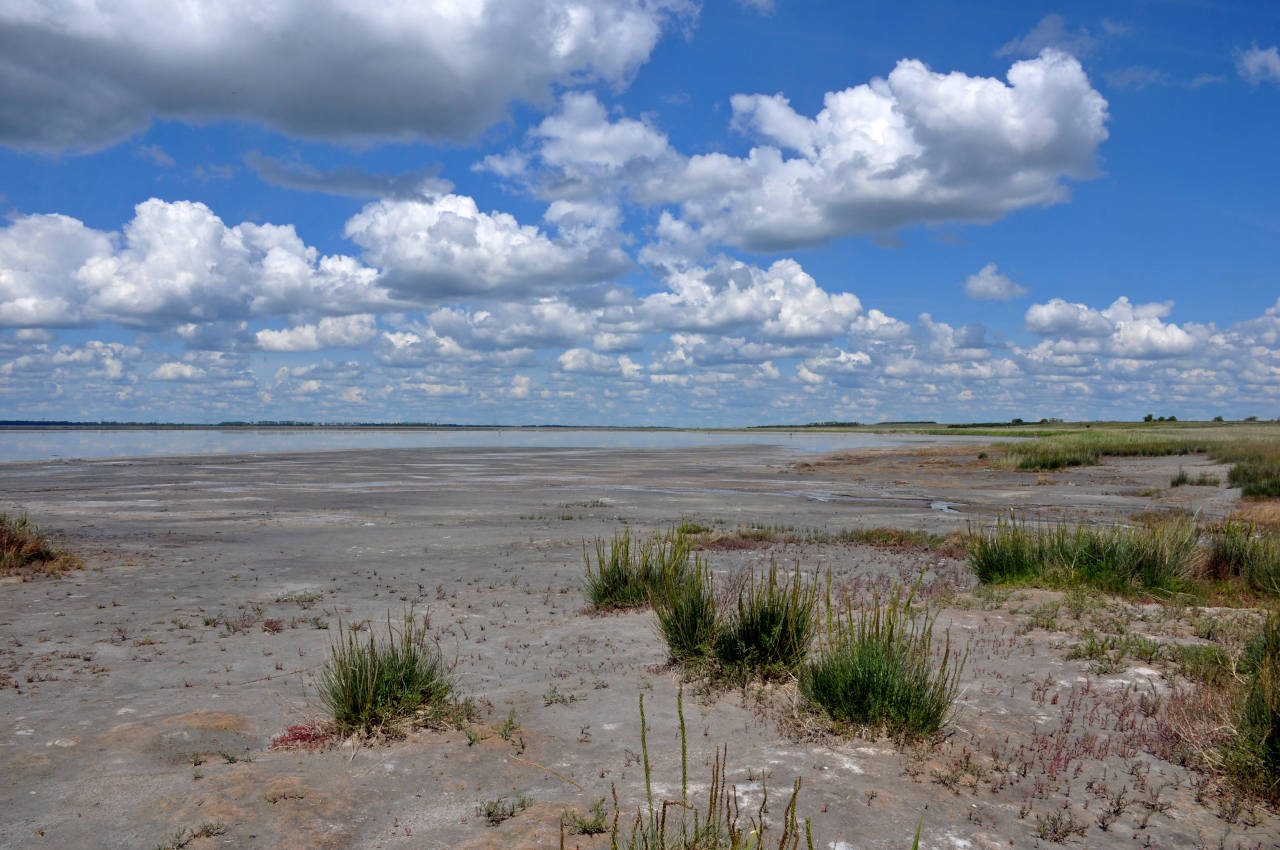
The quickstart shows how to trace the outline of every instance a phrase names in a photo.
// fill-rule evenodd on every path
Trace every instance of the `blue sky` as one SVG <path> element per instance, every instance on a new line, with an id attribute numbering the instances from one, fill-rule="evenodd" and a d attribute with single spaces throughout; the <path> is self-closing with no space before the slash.
<path id="1" fill-rule="evenodd" d="M 218 421 L 271 419 L 732 426 L 821 420 L 1087 418 L 1280 416 L 1280 8 L 1273 3 L 1178 2 L 903 4 L 638 0 L 372 4 L 343 0 L 185 3 L 177 13 L 141 1 L 17 0 L 0 11 L 0 418 Z"/>

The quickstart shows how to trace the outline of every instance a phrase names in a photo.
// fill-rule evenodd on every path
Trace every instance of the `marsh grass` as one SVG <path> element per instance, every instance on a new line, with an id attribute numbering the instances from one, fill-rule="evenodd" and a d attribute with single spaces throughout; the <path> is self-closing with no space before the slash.
<path id="1" fill-rule="evenodd" d="M 1272 439 L 1240 441 L 1225 443 L 1213 451 L 1215 460 L 1233 464 L 1228 475 L 1228 482 L 1232 487 L 1240 487 L 1244 498 L 1280 498 L 1280 441 Z"/>
<path id="2" fill-rule="evenodd" d="M 379 639 L 370 628 L 366 639 L 356 632 L 339 627 L 329 658 L 320 675 L 319 687 L 321 700 L 332 717 L 336 732 L 371 734 L 394 722 L 410 717 L 423 708 L 443 713 L 449 706 L 455 691 L 455 678 L 443 660 L 439 648 L 428 636 L 429 623 L 425 615 L 420 621 L 410 612 L 406 612 L 401 623 L 395 625 L 388 614 L 385 638 Z"/>
<path id="3" fill-rule="evenodd" d="M 1208 453 L 1216 462 L 1232 464 L 1227 477 L 1229 485 L 1240 488 L 1245 498 L 1280 498 L 1280 439 L 1256 436 L 1262 432 L 1256 429 L 1238 435 L 1219 429 L 1150 432 L 1144 430 L 1110 428 L 1075 432 L 1035 440 L 1006 448 L 1005 461 L 1019 470 L 1050 471 L 1076 466 L 1092 465 L 1109 456 L 1163 456 Z M 1171 482 L 1171 487 L 1189 483 L 1205 486 L 1218 484 L 1216 478 L 1205 474 L 1194 480 L 1181 474 Z"/>
<path id="4" fill-rule="evenodd" d="M 645 782 L 645 807 L 637 811 L 626 831 L 621 824 L 621 810 L 615 788 L 613 795 L 613 817 L 610 832 L 610 847 L 631 850 L 759 850 L 775 846 L 780 850 L 800 850 L 802 839 L 807 850 L 814 849 L 809 819 L 800 820 L 796 812 L 801 781 L 796 780 L 789 799 L 783 810 L 776 845 L 770 833 L 774 826 L 766 818 L 769 798 L 766 786 L 759 808 L 744 823 L 737 789 L 727 781 L 727 747 L 717 749 L 712 764 L 710 779 L 703 804 L 690 796 L 688 770 L 688 743 L 681 688 L 677 698 L 681 762 L 680 799 L 662 799 L 655 802 L 650 764 L 643 693 L 639 698 L 642 752 Z"/>
<path id="5" fill-rule="evenodd" d="M 585 569 L 584 591 L 590 604 L 598 610 L 611 610 L 638 607 L 648 604 L 654 594 L 662 592 L 669 578 L 681 579 L 688 570 L 690 547 L 689 537 L 673 531 L 659 532 L 642 539 L 635 539 L 628 528 L 620 534 L 615 534 L 611 540 L 597 538 L 594 543 L 594 558 L 583 542 Z"/>
<path id="6" fill-rule="evenodd" d="M 1110 593 L 1129 595 L 1137 594 L 1166 595 L 1190 590 L 1200 555 L 1198 547 L 1199 531 L 1191 521 L 1183 518 L 1134 528 L 1075 526 L 1064 523 L 1029 524 L 1012 516 L 998 521 L 994 529 L 976 532 L 971 526 L 967 547 L 970 564 L 983 583 L 1034 583 L 1054 587 L 1091 586 Z"/>
<path id="7" fill-rule="evenodd" d="M 1280 535 L 1270 529 L 1230 520 L 1210 528 L 1206 566 L 1207 573 L 1216 579 L 1244 578 L 1252 588 L 1262 593 L 1280 596 Z"/>
<path id="8" fill-rule="evenodd" d="M 1259 792 L 1273 801 L 1280 800 L 1280 612 L 1272 610 L 1262 629 L 1261 633 L 1245 652 L 1242 666 L 1248 671 L 1248 679 L 1240 712 L 1239 735 L 1243 751 L 1248 757 L 1244 765 L 1246 775 L 1255 774 Z"/>
<path id="9" fill-rule="evenodd" d="M 77 556 L 62 550 L 52 544 L 38 526 L 31 522 L 27 516 L 13 516 L 0 512 L 0 575 L 33 575 L 58 576 L 67 571 L 82 569 L 83 563 Z"/>
<path id="10" fill-rule="evenodd" d="M 1138 430 L 1099 430 L 1082 431 L 1039 439 L 1008 448 L 1006 457 L 1017 469 L 1033 471 L 1053 471 L 1075 466 L 1095 465 L 1107 456 L 1164 456 L 1211 452 L 1218 444 L 1218 439 L 1209 434 L 1160 432 L 1154 433 Z"/>
<path id="11" fill-rule="evenodd" d="M 659 630 L 668 648 L 671 658 L 682 665 L 697 665 L 708 658 L 715 644 L 718 630 L 718 616 L 713 584 L 709 568 L 701 558 L 695 556 L 692 567 L 680 573 L 669 571 L 663 578 L 660 588 L 651 598 Z"/>
<path id="12" fill-rule="evenodd" d="M 933 667 L 932 654 L 936 614 L 912 607 L 918 584 L 907 593 L 896 587 L 883 602 L 879 596 L 855 613 L 833 614 L 829 605 L 827 643 L 816 658 L 801 668 L 798 687 L 806 700 L 838 722 L 883 731 L 897 738 L 924 738 L 936 735 L 951 716 L 965 659 L 953 657 L 949 631 L 945 635 L 939 664 Z"/>
<path id="13" fill-rule="evenodd" d="M 817 578 L 805 581 L 798 565 L 789 579 L 780 575 L 776 561 L 771 561 L 768 571 L 762 577 L 752 576 L 738 594 L 736 609 L 723 617 L 714 641 L 714 656 L 726 671 L 739 674 L 782 675 L 795 671 L 807 656 L 817 629 L 816 605 L 817 597 Z"/>

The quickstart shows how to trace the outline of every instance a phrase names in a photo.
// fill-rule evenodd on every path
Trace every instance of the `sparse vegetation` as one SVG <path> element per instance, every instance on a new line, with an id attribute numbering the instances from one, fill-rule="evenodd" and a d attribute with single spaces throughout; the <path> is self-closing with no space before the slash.
<path id="1" fill-rule="evenodd" d="M 497 826 L 530 806 L 531 802 L 530 798 L 522 794 L 511 800 L 502 797 L 478 804 L 476 808 L 477 813 L 483 817 L 488 826 Z"/>
<path id="2" fill-rule="evenodd" d="M 379 640 L 370 628 L 366 641 L 355 632 L 338 628 L 331 655 L 320 676 L 320 697 L 331 714 L 337 732 L 370 734 L 390 723 L 407 717 L 423 706 L 444 711 L 453 698 L 455 680 L 443 661 L 439 649 L 428 637 L 428 618 L 417 619 L 412 612 L 407 612 L 398 626 L 388 616 L 385 640 Z"/>
<path id="3" fill-rule="evenodd" d="M 16 575 L 56 577 L 68 571 L 82 569 L 83 564 L 80 558 L 53 545 L 39 527 L 32 523 L 26 515 L 15 516 L 0 512 L 0 576 Z"/>
<path id="4" fill-rule="evenodd" d="M 637 811 L 625 839 L 620 822 L 621 809 L 615 789 L 613 803 L 614 811 L 610 833 L 610 847 L 632 850 L 756 850 L 765 846 L 765 838 L 772 828 L 766 817 L 768 795 L 764 795 L 757 811 L 743 825 L 737 790 L 727 782 L 727 748 L 716 750 L 704 807 L 689 798 L 688 745 L 681 690 L 677 704 L 680 733 L 681 770 L 680 799 L 659 800 L 655 803 L 645 728 L 644 699 L 640 694 L 641 747 L 645 771 L 646 807 Z M 811 850 L 814 846 L 808 818 L 801 821 L 796 812 L 801 782 L 797 779 L 782 814 L 778 850 L 799 850 L 802 841 Z"/>
<path id="5" fill-rule="evenodd" d="M 802 668 L 798 683 L 803 697 L 837 721 L 888 732 L 898 737 L 918 738 L 936 735 L 952 711 L 964 659 L 954 660 L 948 632 L 937 669 L 932 668 L 934 616 L 913 610 L 914 588 L 907 594 L 896 588 L 883 602 L 879 597 L 856 613 L 832 617 L 827 644 L 815 659 Z"/>
<path id="6" fill-rule="evenodd" d="M 569 835 L 593 835 L 602 834 L 608 830 L 609 826 L 605 798 L 602 797 L 590 805 L 587 816 L 574 811 L 566 810 L 562 815 L 562 822 Z"/>

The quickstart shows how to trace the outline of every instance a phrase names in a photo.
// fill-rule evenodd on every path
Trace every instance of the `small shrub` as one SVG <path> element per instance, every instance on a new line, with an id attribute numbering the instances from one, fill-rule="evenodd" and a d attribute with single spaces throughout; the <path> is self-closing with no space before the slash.
<path id="1" fill-rule="evenodd" d="M 708 568 L 701 559 L 695 557 L 692 568 L 681 573 L 667 572 L 658 591 L 653 597 L 653 605 L 659 630 L 665 641 L 672 659 L 683 664 L 695 663 L 707 657 L 715 643 L 717 632 L 717 614 L 711 576 Z"/>
<path id="2" fill-rule="evenodd" d="M 714 651 L 717 660 L 727 669 L 741 673 L 754 672 L 770 675 L 784 674 L 795 670 L 806 658 L 816 630 L 815 606 L 817 590 L 816 581 L 804 582 L 798 567 L 789 581 L 779 577 L 777 562 L 772 562 L 764 578 L 752 576 L 744 589 L 738 594 L 736 611 L 723 621 L 715 640 Z"/>
<path id="3" fill-rule="evenodd" d="M 455 680 L 443 661 L 438 647 L 429 639 L 427 617 L 419 621 L 409 611 L 397 627 L 388 616 L 386 640 L 377 640 L 371 628 L 365 641 L 357 633 L 339 628 L 329 659 L 320 676 L 320 697 L 332 716 L 337 731 L 371 733 L 388 723 L 408 717 L 422 706 L 443 708 L 453 695 Z"/>
<path id="4" fill-rule="evenodd" d="M 638 542 L 632 536 L 629 528 L 607 542 L 598 537 L 594 543 L 594 561 L 584 544 L 584 558 L 586 571 L 584 590 L 593 607 L 603 610 L 630 608 L 649 604 L 651 596 L 661 590 L 668 575 L 681 576 L 688 568 L 690 545 L 688 537 L 674 532 L 658 533 Z"/>
<path id="5" fill-rule="evenodd" d="M 799 687 L 805 698 L 837 721 L 887 731 L 896 736 L 914 738 L 932 736 L 939 731 L 952 712 L 964 659 L 954 662 L 948 633 L 938 669 L 930 669 L 934 621 L 927 611 L 917 616 L 912 607 L 915 588 L 905 596 L 896 589 L 882 605 L 878 597 L 854 617 L 852 613 L 834 622 L 827 647 L 800 672 Z"/>

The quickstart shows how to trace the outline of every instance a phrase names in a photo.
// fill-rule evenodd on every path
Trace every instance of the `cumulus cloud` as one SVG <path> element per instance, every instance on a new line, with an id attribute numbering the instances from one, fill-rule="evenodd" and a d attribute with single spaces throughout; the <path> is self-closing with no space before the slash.
<path id="1" fill-rule="evenodd" d="M 531 150 L 488 161 L 491 171 L 502 167 L 549 199 L 606 193 L 654 206 L 677 205 L 684 230 L 679 236 L 676 216 L 664 216 L 660 238 L 777 251 L 846 236 L 883 233 L 914 224 L 951 221 L 986 222 L 1029 206 L 1058 203 L 1069 197 L 1063 179 L 1088 179 L 1096 174 L 1096 149 L 1107 136 L 1107 105 L 1074 57 L 1049 48 L 1035 58 L 1014 63 L 1004 80 L 935 72 L 918 60 L 901 60 L 888 77 L 826 95 L 823 109 L 813 118 L 796 113 L 784 95 L 740 94 L 732 96 L 733 127 L 762 141 L 741 158 L 719 153 L 685 156 L 672 149 L 666 136 L 648 124 L 623 117 L 612 120 L 592 95 L 566 95 L 559 110 L 530 135 Z"/>
<path id="2" fill-rule="evenodd" d="M 723 332 L 750 327 L 766 338 L 790 340 L 819 339 L 846 332 L 854 320 L 863 313 L 861 302 L 851 293 L 830 293 L 822 289 L 795 259 L 779 260 L 766 269 L 721 257 L 713 267 L 693 267 L 673 273 L 663 281 L 669 290 L 646 297 L 636 313 L 654 328 Z"/>
<path id="3" fill-rule="evenodd" d="M 150 373 L 149 377 L 154 380 L 169 381 L 189 381 L 198 380 L 205 377 L 205 371 L 197 366 L 183 362 L 165 362 Z"/>
<path id="4" fill-rule="evenodd" d="M 1280 48 L 1274 45 L 1263 50 L 1256 43 L 1246 50 L 1237 50 L 1235 58 L 1237 71 L 1242 78 L 1254 85 L 1264 82 L 1280 85 Z"/>
<path id="5" fill-rule="evenodd" d="M 623 250 L 612 244 L 586 244 L 551 238 L 534 226 L 520 224 L 513 216 L 502 212 L 481 213 L 471 197 L 450 194 L 431 199 L 404 200 L 386 199 L 368 205 L 347 222 L 345 234 L 363 248 L 366 261 L 384 269 L 386 283 L 400 295 L 413 299 L 435 299 L 466 295 L 520 297 L 549 289 L 608 280 L 629 271 L 632 263 Z"/>
<path id="6" fill-rule="evenodd" d="M 165 327 L 253 316 L 271 316 L 301 311 L 342 312 L 388 306 L 394 302 L 377 285 L 377 272 L 346 256 L 323 256 L 303 243 L 291 226 L 245 223 L 230 228 L 204 204 L 186 201 L 168 202 L 152 199 L 137 205 L 134 217 L 118 235 L 96 231 L 69 217 L 56 215 L 24 215 L 0 232 L 0 325 L 56 327 L 107 321 L 135 327 Z"/>
<path id="7" fill-rule="evenodd" d="M 372 340 L 377 334 L 375 319 L 370 313 L 346 316 L 322 318 L 317 324 L 307 324 L 281 330 L 264 329 L 257 332 L 255 336 L 258 347 L 270 351 L 315 351 L 327 348 L 357 348 Z"/>
<path id="8" fill-rule="evenodd" d="M 1027 290 L 1000 273 L 995 263 L 988 263 L 978 273 L 968 276 L 963 285 L 965 293 L 969 298 L 977 300 L 992 300 L 1007 301 L 1027 295 Z"/>
<path id="9" fill-rule="evenodd" d="M 0 143 L 49 151 L 97 149 L 145 128 L 154 116 L 195 122 L 228 118 L 258 122 L 294 135 L 348 141 L 383 139 L 464 139 L 501 118 L 512 100 L 543 101 L 551 85 L 592 78 L 623 86 L 645 61 L 670 22 L 696 15 L 696 6 L 685 0 L 527 0 L 512 2 L 373 4 L 356 0 L 289 0 L 268 4 L 196 0 L 157 14 L 152 3 L 131 0 L 117 3 L 10 3 L 0 14 Z"/>
<path id="10" fill-rule="evenodd" d="M 1042 336 L 1059 338 L 1054 348 L 1058 351 L 1107 354 L 1112 356 L 1139 359 L 1154 359 L 1190 354 L 1202 345 L 1204 333 L 1193 333 L 1178 325 L 1160 321 L 1171 312 L 1172 304 L 1167 302 L 1133 305 L 1126 297 L 1120 297 L 1105 310 L 1097 310 L 1080 303 L 1072 303 L 1056 298 L 1045 304 L 1031 305 L 1025 316 L 1027 329 Z"/>

